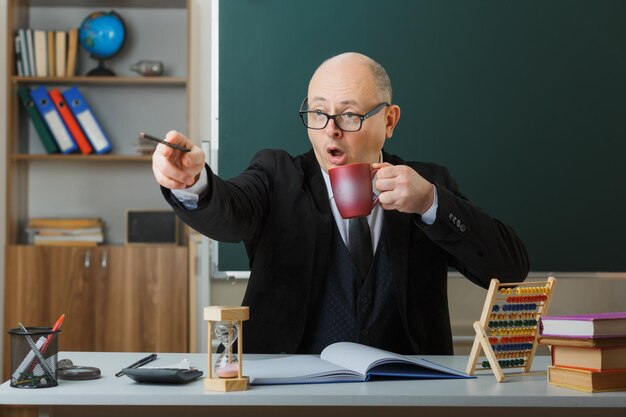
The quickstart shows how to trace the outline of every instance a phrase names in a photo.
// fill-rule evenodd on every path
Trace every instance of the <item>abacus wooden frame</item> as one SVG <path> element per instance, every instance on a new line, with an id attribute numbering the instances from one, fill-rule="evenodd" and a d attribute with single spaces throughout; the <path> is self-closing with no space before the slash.
<path id="1" fill-rule="evenodd" d="M 532 347 L 523 366 L 513 366 L 507 369 L 523 367 L 523 372 L 512 375 L 526 374 L 530 371 L 538 343 L 540 318 L 547 313 L 552 294 L 556 284 L 556 278 L 551 276 L 545 281 L 520 282 L 516 283 L 503 283 L 502 285 L 498 279 L 492 279 L 490 285 L 484 304 L 482 313 L 479 321 L 474 321 L 473 326 L 476 334 L 470 354 L 466 370 L 469 375 L 473 375 L 476 370 L 490 370 L 479 366 L 477 362 L 482 348 L 498 383 L 504 381 L 505 375 L 500 365 L 491 345 L 487 334 L 489 330 L 489 324 L 494 304 L 501 299 L 500 289 L 514 287 L 518 288 L 537 287 L 547 287 L 546 299 L 539 302 L 534 314 L 536 321 L 533 337 Z"/>

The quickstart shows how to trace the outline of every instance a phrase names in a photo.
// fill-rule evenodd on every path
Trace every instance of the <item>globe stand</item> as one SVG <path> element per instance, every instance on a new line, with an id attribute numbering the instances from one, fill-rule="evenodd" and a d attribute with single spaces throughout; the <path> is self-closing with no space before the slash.
<path id="1" fill-rule="evenodd" d="M 105 60 L 97 58 L 92 56 L 92 58 L 96 59 L 98 62 L 98 66 L 87 73 L 87 76 L 116 76 L 116 74 L 111 70 L 105 67 Z"/>

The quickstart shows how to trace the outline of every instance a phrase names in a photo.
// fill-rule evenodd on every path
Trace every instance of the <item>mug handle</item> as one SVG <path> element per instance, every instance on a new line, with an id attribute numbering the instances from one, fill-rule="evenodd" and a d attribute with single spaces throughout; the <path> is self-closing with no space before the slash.
<path id="1" fill-rule="evenodd" d="M 370 211 L 371 210 L 375 207 L 378 202 L 379 198 L 378 194 L 372 202 L 372 203 Z M 371 179 L 372 181 L 374 177 L 377 172 L 380 168 L 379 166 L 379 168 L 371 169 Z"/>

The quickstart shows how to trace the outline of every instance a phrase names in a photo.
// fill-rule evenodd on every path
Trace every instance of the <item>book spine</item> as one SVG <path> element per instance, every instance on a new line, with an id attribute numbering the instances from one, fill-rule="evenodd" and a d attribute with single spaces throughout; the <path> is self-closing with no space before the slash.
<path id="1" fill-rule="evenodd" d="M 93 149 L 71 111 L 68 107 L 59 89 L 56 88 L 50 91 L 50 96 L 57 110 L 61 116 L 65 125 L 70 132 L 78 146 L 82 154 L 88 154 L 92 153 Z"/>
<path id="2" fill-rule="evenodd" d="M 18 89 L 18 95 L 41 141 L 47 153 L 56 153 L 60 151 L 46 124 L 36 107 L 28 88 L 24 86 L 20 86 Z"/>
<path id="3" fill-rule="evenodd" d="M 41 86 L 31 91 L 31 95 L 36 106 L 45 121 L 62 153 L 70 153 L 77 150 L 77 146 L 70 133 L 64 125 L 60 115 L 53 104 L 48 92 L 45 87 Z"/>
<path id="4" fill-rule="evenodd" d="M 68 35 L 67 61 L 66 66 L 66 76 L 71 77 L 75 75 L 76 69 L 77 50 L 78 44 L 78 28 L 73 28 L 69 30 Z"/>
<path id="5" fill-rule="evenodd" d="M 28 47 L 27 34 L 25 29 L 18 29 L 18 34 L 20 46 L 20 51 L 23 70 L 24 76 L 28 77 L 31 76 L 29 61 Z"/>
<path id="6" fill-rule="evenodd" d="M 18 76 L 24 76 L 24 72 L 22 64 L 22 60 L 21 47 L 20 42 L 19 35 L 15 35 L 15 44 L 14 46 L 15 50 L 15 54 L 16 72 Z"/>
<path id="7" fill-rule="evenodd" d="M 34 48 L 33 33 L 32 29 L 26 29 L 26 37 L 27 45 L 28 57 L 30 72 L 30 76 L 36 76 L 36 72 L 35 55 Z"/>
<path id="8" fill-rule="evenodd" d="M 62 31 L 57 31 L 55 34 L 55 58 L 56 68 L 55 72 L 58 77 L 62 77 L 66 76 L 66 66 L 67 54 L 66 56 L 67 46 L 66 44 L 67 40 L 67 36 L 66 32 Z"/>
<path id="9" fill-rule="evenodd" d="M 47 45 L 48 67 L 48 76 L 52 77 L 56 77 L 55 58 L 55 35 L 53 31 L 47 31 Z"/>
<path id="10" fill-rule="evenodd" d="M 48 63 L 47 44 L 47 40 L 46 31 L 40 30 L 34 30 L 34 37 L 35 59 L 36 76 L 41 77 L 48 77 Z"/>
<path id="11" fill-rule="evenodd" d="M 110 142 L 107 137 L 102 128 L 96 119 L 90 107 L 79 89 L 75 85 L 63 93 L 66 102 L 85 133 L 96 153 L 99 154 L 105 153 L 110 151 L 112 147 Z"/>

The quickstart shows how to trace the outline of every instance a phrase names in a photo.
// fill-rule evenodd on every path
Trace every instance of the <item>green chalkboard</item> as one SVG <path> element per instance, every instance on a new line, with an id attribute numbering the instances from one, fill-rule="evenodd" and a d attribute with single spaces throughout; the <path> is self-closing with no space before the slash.
<path id="1" fill-rule="evenodd" d="M 372 57 L 386 67 L 394 86 L 394 102 L 402 108 L 401 120 L 386 149 L 407 159 L 437 162 L 448 167 L 466 195 L 481 208 L 514 227 L 528 246 L 532 271 L 626 271 L 626 244 L 621 236 L 626 230 L 626 49 L 626 1 L 593 0 L 434 0 L 430 1 L 382 0 L 230 0 L 220 2 L 219 96 L 220 116 L 219 146 L 220 174 L 228 179 L 242 171 L 258 148 L 283 148 L 295 154 L 309 149 L 308 139 L 297 113 L 313 71 L 325 58 L 346 51 L 359 51 Z M 243 249 L 220 245 L 219 270 L 248 270 Z"/>

